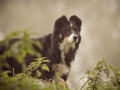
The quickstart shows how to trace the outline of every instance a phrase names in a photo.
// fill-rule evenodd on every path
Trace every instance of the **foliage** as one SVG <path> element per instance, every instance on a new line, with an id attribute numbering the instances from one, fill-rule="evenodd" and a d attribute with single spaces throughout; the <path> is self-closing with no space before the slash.
<path id="1" fill-rule="evenodd" d="M 23 32 L 22 30 L 13 32 L 6 36 L 4 40 L 0 42 L 0 49 L 4 48 L 4 46 L 9 48 L 5 50 L 3 54 L 0 55 L 0 90 L 67 90 L 69 89 L 65 87 L 64 83 L 60 82 L 59 78 L 60 77 L 56 75 L 55 79 L 47 81 L 40 79 L 36 78 L 38 77 L 42 74 L 41 73 L 38 69 L 40 66 L 41 68 L 41 69 L 49 71 L 49 69 L 45 63 L 48 62 L 49 62 L 49 60 L 45 60 L 45 58 L 41 58 L 41 57 L 40 53 L 35 50 L 33 46 L 33 45 L 37 45 L 40 48 L 42 48 L 41 43 L 36 40 L 34 40 L 30 39 L 30 37 L 29 32 L 28 34 L 29 29 L 25 29 Z M 20 62 L 22 66 L 22 73 L 18 74 L 14 74 L 14 68 L 13 71 L 13 77 L 9 77 L 7 74 L 11 71 L 2 71 L 2 68 L 5 67 L 9 68 L 10 67 L 8 63 L 4 60 L 8 57 L 12 57 L 11 56 L 15 58 L 19 64 Z M 37 57 L 39 57 L 27 67 L 25 64 L 25 58 L 27 54 L 33 55 Z M 12 38 L 20 36 L 18 37 L 21 38 L 10 46 L 9 47 L 9 42 Z M 31 76 L 33 70 L 37 71 L 34 78 L 32 77 Z"/>
<path id="2" fill-rule="evenodd" d="M 30 29 L 25 29 L 24 31 L 22 30 L 17 31 L 13 32 L 6 36 L 4 40 L 0 42 L 0 45 L 4 47 L 8 48 L 10 49 L 6 49 L 2 55 L 0 55 L 0 64 L 1 64 L 0 66 L 3 67 L 3 65 L 7 67 L 9 67 L 9 65 L 5 62 L 3 60 L 8 57 L 12 57 L 11 56 L 15 58 L 16 61 L 17 59 L 17 62 L 22 63 L 23 67 L 23 70 L 25 70 L 25 64 L 24 60 L 27 54 L 33 55 L 37 57 L 41 57 L 40 53 L 39 53 L 33 48 L 33 44 L 39 47 L 40 48 L 42 48 L 41 44 L 37 40 L 35 41 L 30 39 L 30 36 L 28 32 Z M 14 39 L 15 40 L 17 40 L 17 42 L 13 43 L 10 47 L 9 42 L 13 37 Z M 15 39 L 14 37 L 18 36 L 19 36 L 20 39 L 16 38 Z M 2 48 L 1 46 L 0 48 Z"/>
<path id="3" fill-rule="evenodd" d="M 33 44 L 38 46 L 38 47 L 42 49 L 41 43 L 36 40 L 31 40 L 30 37 L 29 32 L 28 34 L 29 29 L 25 29 L 24 31 L 16 31 L 6 36 L 4 40 L 0 42 L 0 46 L 2 46 L 9 47 L 9 48 L 5 50 L 3 54 L 0 55 L 0 90 L 68 90 L 70 89 L 65 86 L 65 83 L 62 82 L 59 77 L 60 77 L 58 72 L 55 73 L 55 78 L 52 80 L 46 81 L 38 78 L 41 74 L 41 73 L 38 69 L 40 66 L 41 68 L 41 69 L 49 71 L 49 69 L 45 63 L 49 62 L 49 60 L 45 60 L 44 56 L 42 59 L 40 53 L 35 50 L 33 46 Z M 93 71 L 87 70 L 86 73 L 86 77 L 82 77 L 80 80 L 88 79 L 84 82 L 84 85 L 79 89 L 82 90 L 120 90 L 120 69 L 119 67 L 115 67 L 111 65 L 108 64 L 106 59 L 104 56 L 101 61 L 97 62 L 96 66 Z M 8 57 L 12 57 L 11 56 L 13 57 L 22 65 L 23 69 L 22 73 L 18 74 L 14 74 L 14 68 L 13 71 L 13 77 L 9 77 L 7 74 L 11 71 L 2 71 L 3 66 L 6 67 L 10 67 L 8 63 L 4 60 Z M 34 55 L 37 57 L 34 62 L 32 62 L 27 68 L 24 61 L 27 54 Z M 21 38 L 10 47 L 9 46 L 9 41 L 16 36 L 18 36 Z M 31 77 L 32 71 L 36 70 L 35 78 Z M 3 48 L 1 47 L 0 47 L 1 50 Z M 78 90 L 77 88 L 74 90 Z"/>
<path id="4" fill-rule="evenodd" d="M 108 64 L 106 60 L 106 57 L 103 56 L 102 60 L 98 62 L 97 62 L 96 66 L 93 71 L 87 70 L 86 73 L 87 77 L 86 77 L 87 79 L 83 86 L 82 86 L 80 90 L 120 90 L 120 68 L 118 67 L 113 67 L 113 66 Z M 83 77 L 79 80 L 85 79 L 85 77 Z"/>

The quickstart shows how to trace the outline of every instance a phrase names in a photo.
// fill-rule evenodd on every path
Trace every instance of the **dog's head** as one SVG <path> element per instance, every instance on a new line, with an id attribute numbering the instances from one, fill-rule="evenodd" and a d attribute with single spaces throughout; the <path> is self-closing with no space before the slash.
<path id="1" fill-rule="evenodd" d="M 77 43 L 79 41 L 80 37 L 81 26 L 82 22 L 81 19 L 80 19 L 76 16 L 75 15 L 71 16 L 69 20 L 68 21 L 65 15 L 63 15 L 63 16 L 56 20 L 54 28 L 55 28 L 54 33 L 54 34 L 58 36 L 60 43 L 64 42 L 71 43 Z"/>

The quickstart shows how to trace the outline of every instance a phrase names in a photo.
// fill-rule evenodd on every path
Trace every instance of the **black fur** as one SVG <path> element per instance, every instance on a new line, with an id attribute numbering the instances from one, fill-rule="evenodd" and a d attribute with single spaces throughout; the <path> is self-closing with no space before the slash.
<path id="1" fill-rule="evenodd" d="M 71 28 L 70 29 L 74 28 L 75 27 L 70 27 L 70 24 L 71 23 L 73 23 L 74 26 L 77 27 L 78 30 L 77 30 L 73 32 L 77 33 L 78 37 L 78 41 L 79 42 L 75 43 L 75 47 L 74 49 L 70 48 L 69 49 L 67 53 L 65 53 L 65 63 L 70 69 L 71 65 L 71 62 L 74 60 L 76 52 L 79 47 L 80 41 L 81 41 L 81 37 L 80 34 L 82 21 L 76 16 L 75 15 L 71 16 L 69 20 L 68 21 L 65 15 L 63 15 L 63 16 L 56 20 L 54 27 L 54 28 L 53 32 L 41 38 L 40 38 L 36 40 L 40 41 L 43 47 L 43 49 L 42 50 L 36 47 L 35 48 L 37 51 L 41 53 L 42 57 L 46 57 L 46 58 L 51 61 L 47 64 L 50 70 L 50 72 L 41 70 L 41 69 L 39 70 L 43 73 L 42 74 L 40 78 L 45 79 L 49 79 L 54 77 L 54 71 L 52 69 L 52 65 L 56 64 L 63 63 L 62 60 L 61 55 L 62 51 L 58 48 L 60 47 L 59 44 L 62 43 L 65 36 L 69 36 L 71 32 L 69 31 L 64 31 L 65 28 L 69 27 Z M 18 63 L 11 57 L 12 58 L 8 58 L 7 62 L 15 69 L 15 73 L 20 73 L 21 71 L 21 65 Z M 32 62 L 33 62 L 36 57 L 29 55 L 27 55 L 26 60 L 26 64 L 28 65 Z M 66 81 L 69 74 L 69 72 L 66 74 L 61 75 L 61 79 L 62 78 Z M 4 51 L 5 47 L 0 47 L 1 49 L 0 48 L 0 53 L 1 55 Z M 12 40 L 13 42 L 11 43 L 13 43 L 18 40 L 14 39 Z M 62 37 L 60 38 L 59 36 L 61 33 Z M 12 76 L 11 74 L 10 76 Z"/>

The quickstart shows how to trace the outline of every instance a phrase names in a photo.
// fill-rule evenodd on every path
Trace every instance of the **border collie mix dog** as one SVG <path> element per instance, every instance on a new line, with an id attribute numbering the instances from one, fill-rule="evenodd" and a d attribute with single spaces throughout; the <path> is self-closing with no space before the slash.
<path id="1" fill-rule="evenodd" d="M 47 64 L 50 70 L 50 72 L 39 69 L 40 70 L 42 74 L 39 78 L 47 80 L 53 78 L 56 70 L 57 71 L 60 73 L 62 79 L 64 79 L 66 81 L 69 74 L 70 69 L 71 65 L 71 62 L 74 60 L 76 52 L 79 47 L 80 41 L 81 41 L 81 37 L 80 34 L 82 21 L 75 15 L 71 16 L 69 20 L 67 19 L 65 15 L 63 15 L 63 16 L 57 19 L 55 23 L 53 32 L 41 38 L 40 38 L 36 40 L 40 41 L 43 47 L 43 49 L 42 50 L 34 48 L 40 53 L 41 53 L 42 57 L 47 57 L 45 58 L 51 61 L 48 63 Z M 11 58 L 10 58 L 7 60 L 8 62 L 14 70 L 15 73 L 20 73 L 22 71 L 21 66 L 19 63 L 15 62 L 15 59 Z M 29 55 L 28 55 L 26 59 L 26 64 L 29 65 L 31 61 L 32 63 L 36 57 Z M 5 48 L 1 48 L 3 49 L 0 49 L 0 54 L 2 54 L 4 52 Z M 34 75 L 36 73 L 33 73 L 33 77 Z M 17 66 L 17 67 L 15 66 L 16 64 Z M 10 45 L 12 45 L 11 43 Z M 14 42 L 14 39 L 13 40 Z"/>

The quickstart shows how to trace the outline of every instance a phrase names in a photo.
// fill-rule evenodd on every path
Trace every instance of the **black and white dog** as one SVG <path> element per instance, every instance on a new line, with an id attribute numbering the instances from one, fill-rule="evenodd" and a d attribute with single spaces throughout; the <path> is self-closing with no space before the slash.
<path id="1" fill-rule="evenodd" d="M 82 21 L 75 15 L 71 16 L 69 20 L 67 19 L 65 15 L 63 15 L 63 16 L 57 19 L 55 23 L 53 32 L 41 38 L 40 38 L 36 40 L 40 41 L 43 47 L 43 49 L 42 50 L 34 48 L 40 53 L 41 53 L 42 57 L 46 57 L 46 58 L 51 61 L 47 64 L 50 70 L 50 72 L 41 70 L 42 76 L 41 74 L 40 78 L 45 79 L 50 79 L 54 77 L 55 71 L 58 71 L 60 74 L 62 79 L 64 79 L 66 81 L 69 74 L 70 69 L 71 65 L 71 62 L 74 60 L 76 52 L 79 47 L 79 46 L 81 39 L 80 33 L 81 29 Z M 15 73 L 20 73 L 21 71 L 21 65 L 18 64 L 20 63 L 14 62 L 16 61 L 12 58 L 7 59 L 9 60 L 8 62 L 14 70 Z M 36 57 L 34 57 L 30 55 L 28 55 L 26 59 L 26 64 L 29 65 L 31 61 L 32 63 Z M 0 54 L 2 54 L 4 50 L 5 49 L 1 49 Z"/>

